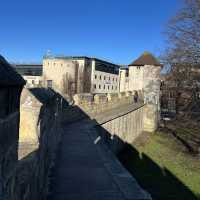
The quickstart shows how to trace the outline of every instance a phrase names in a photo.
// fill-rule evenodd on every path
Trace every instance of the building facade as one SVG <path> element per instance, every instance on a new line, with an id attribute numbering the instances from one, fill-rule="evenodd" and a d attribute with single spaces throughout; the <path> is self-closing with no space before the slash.
<path id="1" fill-rule="evenodd" d="M 12 64 L 12 67 L 23 77 L 26 82 L 26 87 L 29 88 L 37 87 L 41 87 L 43 83 L 42 82 L 42 72 L 43 68 L 42 64 Z"/>
<path id="2" fill-rule="evenodd" d="M 152 102 L 156 104 L 159 104 L 160 89 L 160 82 L 161 84 L 160 77 L 160 71 L 162 67 L 162 66 L 153 55 L 147 52 L 144 52 L 139 58 L 135 60 L 130 64 L 129 63 L 128 68 L 122 69 L 120 69 L 120 92 L 129 91 L 136 91 L 140 90 L 143 91 L 144 96 L 144 100 L 147 102 Z"/>
<path id="3" fill-rule="evenodd" d="M 152 54 L 145 52 L 141 56 L 126 67 L 125 66 L 121 67 L 120 66 L 100 59 L 88 57 L 71 57 L 59 56 L 61 57 L 52 56 L 44 57 L 42 65 L 36 64 L 23 64 L 13 65 L 16 70 L 22 75 L 27 82 L 26 87 L 30 88 L 33 87 L 49 87 L 57 91 L 62 94 L 67 94 L 72 97 L 74 94 L 85 93 L 99 94 L 104 93 L 115 93 L 141 90 L 145 95 L 145 101 L 152 101 L 159 103 L 158 93 L 160 92 L 160 76 L 161 65 Z M 156 95 L 152 94 L 156 92 Z"/>
<path id="4" fill-rule="evenodd" d="M 117 93 L 119 90 L 119 66 L 99 59 L 86 57 L 46 57 L 43 61 L 43 83 L 45 87 L 50 87 L 54 89 L 62 94 L 67 94 L 71 96 L 78 93 L 95 93 L 93 94 L 102 93 Z"/>

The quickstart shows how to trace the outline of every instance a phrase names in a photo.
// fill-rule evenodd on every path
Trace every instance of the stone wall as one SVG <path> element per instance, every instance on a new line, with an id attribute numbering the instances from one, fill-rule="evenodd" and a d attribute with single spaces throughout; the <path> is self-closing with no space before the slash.
<path id="1" fill-rule="evenodd" d="M 60 59 L 55 59 L 57 58 L 53 59 L 44 59 L 43 64 L 43 86 L 46 87 L 51 87 L 55 90 L 61 94 L 73 94 L 77 93 L 77 84 L 78 70 L 78 65 L 70 60 Z M 52 82 L 52 86 L 48 85 L 48 81 L 50 81 Z"/>
<path id="2" fill-rule="evenodd" d="M 134 100 L 133 99 L 133 93 L 129 92 L 128 93 L 122 92 L 123 93 L 105 94 L 95 94 L 97 95 L 89 94 L 78 94 L 74 96 L 74 99 L 75 105 L 79 106 L 81 109 L 91 117 L 93 118 L 100 113 L 111 110 L 124 105 L 128 105 L 133 104 Z M 143 102 L 143 98 L 142 100 L 140 97 L 139 95 L 138 101 Z"/>
<path id="3" fill-rule="evenodd" d="M 130 109 L 128 109 L 125 113 L 121 114 L 118 116 L 110 119 L 103 123 L 100 123 L 100 126 L 104 129 L 101 129 L 101 135 L 105 138 L 107 138 L 108 142 L 113 145 L 110 146 L 112 150 L 116 153 L 121 147 L 121 142 L 130 144 L 143 132 L 144 128 L 144 123 L 143 118 L 145 106 L 141 104 L 134 108 Z M 109 139 L 108 141 L 108 136 L 105 137 L 105 133 L 109 135 Z"/>
<path id="4" fill-rule="evenodd" d="M 17 164 L 17 148 L 18 134 L 19 124 L 19 112 L 16 112 L 9 115 L 9 116 L 4 119 L 0 119 L 0 132 L 1 130 L 0 139 L 0 199 L 6 199 L 6 193 L 8 180 Z"/>
<path id="5" fill-rule="evenodd" d="M 40 133 L 39 119 L 41 112 L 41 110 L 42 106 L 48 102 L 48 99 L 52 98 L 54 94 L 51 90 L 49 90 L 42 88 L 38 88 L 28 89 L 24 88 L 21 95 L 20 105 L 20 121 L 19 140 L 19 144 L 18 153 L 19 159 L 20 159 L 32 152 L 36 149 L 38 148 L 39 140 L 39 131 Z"/>
<path id="6" fill-rule="evenodd" d="M 116 94 L 107 94 L 109 95 L 102 94 L 98 94 L 94 96 L 91 94 L 80 94 L 74 96 L 75 102 L 79 107 L 93 119 L 97 121 L 97 125 L 101 127 L 101 134 L 103 137 L 107 134 L 110 138 L 108 140 L 112 141 L 112 147 L 116 149 L 120 147 L 119 140 L 130 144 L 144 131 L 149 132 L 153 132 L 157 129 L 158 125 L 158 121 L 159 117 L 158 108 L 156 104 L 144 104 L 143 100 L 143 96 L 144 96 L 142 91 L 137 91 L 139 96 L 137 104 L 134 101 L 134 92 L 127 91 L 122 93 Z M 118 137 L 118 142 L 115 142 Z M 108 139 L 108 136 L 104 137 Z"/>
<path id="7" fill-rule="evenodd" d="M 61 101 L 60 97 L 55 94 L 54 96 L 44 103 L 41 107 L 41 111 L 39 116 L 40 132 L 40 137 L 38 137 L 39 146 L 35 151 L 28 155 L 18 162 L 17 167 L 13 168 L 12 173 L 7 182 L 8 183 L 7 190 L 8 197 L 6 200 L 42 200 L 47 199 L 49 192 L 49 186 L 51 171 L 54 165 L 57 153 L 57 148 L 61 140 L 61 136 L 63 131 L 61 127 L 61 117 L 62 119 L 61 110 Z"/>
<path id="8" fill-rule="evenodd" d="M 153 104 L 146 104 L 144 110 L 143 121 L 144 119 L 144 125 L 143 130 L 147 132 L 153 132 L 158 128 L 159 116 L 160 116 L 159 113 L 157 105 Z"/>
<path id="9" fill-rule="evenodd" d="M 23 89 L 21 96 L 21 100 L 20 105 L 21 103 L 20 110 L 20 121 L 19 138 L 19 142 L 18 155 L 19 159 L 21 159 L 38 148 L 38 142 L 39 144 L 38 137 L 39 132 L 38 127 L 38 119 L 40 111 L 42 104 L 28 89 Z"/>

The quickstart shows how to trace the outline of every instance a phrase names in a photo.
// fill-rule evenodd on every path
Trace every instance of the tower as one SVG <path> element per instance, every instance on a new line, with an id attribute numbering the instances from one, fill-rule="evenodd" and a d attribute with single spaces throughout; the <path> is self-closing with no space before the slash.
<path id="1" fill-rule="evenodd" d="M 160 117 L 160 71 L 163 65 L 159 63 L 159 62 L 152 54 L 148 52 L 144 52 L 141 56 L 130 64 L 129 65 L 129 90 L 131 91 L 138 90 L 142 90 L 144 97 L 144 102 L 146 105 L 146 109 L 144 115 L 144 126 L 145 126 L 146 123 L 146 128 L 144 127 L 144 128 L 149 131 L 151 130 L 155 130 L 157 126 L 157 122 L 159 121 Z"/>

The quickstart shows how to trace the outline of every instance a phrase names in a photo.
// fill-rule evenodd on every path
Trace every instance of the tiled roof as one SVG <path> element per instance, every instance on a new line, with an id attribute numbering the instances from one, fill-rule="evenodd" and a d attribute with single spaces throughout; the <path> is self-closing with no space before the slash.
<path id="1" fill-rule="evenodd" d="M 25 83 L 24 79 L 18 74 L 4 58 L 0 54 L 0 86 L 4 86 L 8 85 L 9 86 L 20 85 L 24 85 Z"/>
<path id="2" fill-rule="evenodd" d="M 158 60 L 150 53 L 148 52 L 144 52 L 141 56 L 130 64 L 128 65 L 131 66 L 138 66 L 151 65 L 158 66 L 162 66 L 162 64 L 160 64 Z"/>

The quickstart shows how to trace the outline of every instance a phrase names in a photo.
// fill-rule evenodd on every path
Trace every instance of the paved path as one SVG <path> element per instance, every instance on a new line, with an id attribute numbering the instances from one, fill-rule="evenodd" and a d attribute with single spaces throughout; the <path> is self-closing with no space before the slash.
<path id="1" fill-rule="evenodd" d="M 145 199 L 151 199 L 149 195 L 145 192 L 122 166 L 116 158 L 103 143 L 103 141 L 98 141 L 98 135 L 90 120 L 86 119 L 69 125 L 64 128 L 64 133 L 61 145 L 59 150 L 55 169 L 52 175 L 51 190 L 51 194 L 47 200 L 123 200 L 128 199 L 132 200 Z M 94 144 L 96 140 L 97 144 Z"/>

